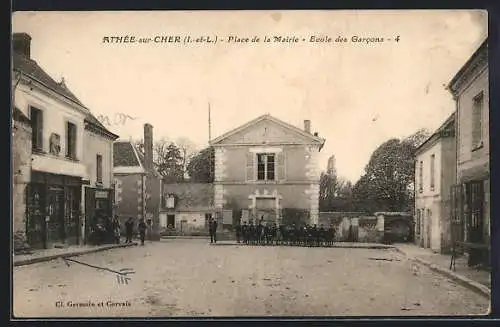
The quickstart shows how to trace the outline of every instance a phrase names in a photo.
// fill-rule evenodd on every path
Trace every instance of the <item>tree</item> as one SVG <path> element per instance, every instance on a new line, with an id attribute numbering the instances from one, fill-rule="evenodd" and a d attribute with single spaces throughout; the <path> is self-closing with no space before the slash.
<path id="1" fill-rule="evenodd" d="M 162 177 L 164 177 L 165 181 L 170 183 L 183 181 L 184 177 L 183 160 L 184 160 L 180 149 L 176 146 L 174 142 L 170 141 L 166 138 L 162 138 L 154 143 L 153 148 L 153 163 L 155 168 Z M 142 139 L 133 142 L 139 152 L 144 155 L 144 143 Z"/>
<path id="2" fill-rule="evenodd" d="M 187 164 L 190 160 L 191 157 L 196 150 L 196 148 L 195 144 L 188 139 L 184 137 L 180 137 L 176 139 L 175 143 L 181 151 L 183 171 L 187 174 Z"/>
<path id="3" fill-rule="evenodd" d="M 363 210 L 371 212 L 378 211 L 409 211 L 413 206 L 413 194 L 412 190 L 415 173 L 415 152 L 419 145 L 429 136 L 429 132 L 425 130 L 420 130 L 404 139 L 391 139 L 385 142 L 374 151 L 369 162 L 365 168 L 365 173 L 356 184 L 353 189 L 353 195 L 359 207 Z"/>
<path id="4" fill-rule="evenodd" d="M 160 150 L 164 152 L 159 152 L 157 169 L 160 174 L 164 177 L 164 181 L 168 183 L 180 182 L 184 180 L 183 158 L 180 150 L 172 141 L 169 145 L 164 148 Z"/>
<path id="5" fill-rule="evenodd" d="M 319 203 L 320 211 L 352 211 L 351 204 L 352 203 L 351 198 L 352 183 L 332 173 L 322 173 L 320 179 L 320 186 Z"/>
<path id="6" fill-rule="evenodd" d="M 191 156 L 191 157 L 187 165 L 187 171 L 190 178 L 190 181 L 200 183 L 211 183 L 214 181 L 215 161 L 215 152 L 213 147 L 208 147 Z"/>

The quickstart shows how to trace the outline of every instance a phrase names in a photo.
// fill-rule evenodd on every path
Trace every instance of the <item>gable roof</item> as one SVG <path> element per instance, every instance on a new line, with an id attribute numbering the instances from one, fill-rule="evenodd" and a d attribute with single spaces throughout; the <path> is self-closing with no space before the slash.
<path id="1" fill-rule="evenodd" d="M 453 95 L 457 92 L 462 84 L 464 79 L 473 72 L 481 65 L 488 65 L 488 36 L 476 50 L 471 56 L 459 70 L 448 84 L 447 88 Z"/>
<path id="2" fill-rule="evenodd" d="M 214 195 L 214 189 L 212 184 L 208 183 L 181 183 L 167 184 L 165 183 L 163 187 L 163 194 L 166 198 L 170 194 L 174 194 L 176 199 L 175 210 L 180 211 L 189 211 L 206 210 L 213 207 Z"/>
<path id="3" fill-rule="evenodd" d="M 36 61 L 22 54 L 14 52 L 13 55 L 13 69 L 22 73 L 39 82 L 53 91 L 54 91 L 78 105 L 85 107 L 79 99 L 66 87 L 64 83 L 58 83 L 40 67 Z"/>
<path id="4" fill-rule="evenodd" d="M 92 124 L 98 131 L 115 140 L 118 136 L 110 131 L 99 122 L 99 121 L 81 101 L 72 93 L 66 85 L 63 80 L 59 83 L 55 81 L 52 77 L 41 68 L 36 61 L 20 53 L 13 52 L 13 69 L 30 78 L 38 82 L 48 88 L 79 106 L 87 109 L 85 120 L 88 123 Z"/>
<path id="5" fill-rule="evenodd" d="M 117 141 L 113 143 L 113 165 L 115 173 L 144 173 L 145 171 L 138 157 L 137 151 L 133 145 L 130 141 Z M 135 168 L 133 169 L 118 169 L 120 168 Z"/>
<path id="6" fill-rule="evenodd" d="M 416 149 L 415 154 L 419 154 L 420 153 L 425 149 L 426 149 L 428 144 L 429 144 L 433 141 L 438 139 L 442 137 L 443 132 L 444 132 L 451 127 L 455 128 L 454 127 L 456 112 L 453 112 L 429 138 L 428 138 Z"/>
<path id="7" fill-rule="evenodd" d="M 107 137 L 113 139 L 111 140 L 115 140 L 119 138 L 119 136 L 111 132 L 89 111 L 86 115 L 85 120 L 86 123 L 90 125 L 87 128 L 92 130 L 93 129 Z"/>
<path id="8" fill-rule="evenodd" d="M 229 131 L 214 139 L 210 141 L 210 145 L 214 145 L 228 138 L 233 135 L 259 123 L 259 122 L 267 120 L 275 123 L 283 127 L 308 138 L 312 141 L 320 143 L 320 149 L 322 148 L 325 142 L 325 139 L 318 137 L 306 132 L 299 128 L 274 117 L 269 114 L 264 114 L 234 129 Z"/>
<path id="9" fill-rule="evenodd" d="M 118 140 L 113 143 L 113 169 L 114 173 L 119 174 L 129 174 L 146 173 L 150 173 L 159 178 L 161 178 L 161 176 L 155 168 L 149 170 L 146 168 L 144 155 L 139 151 L 137 149 L 131 141 Z"/>
<path id="10" fill-rule="evenodd" d="M 137 157 L 142 167 L 144 167 L 145 170 L 148 170 L 147 166 L 145 163 L 145 158 L 144 154 L 140 151 L 134 146 L 135 149 L 137 154 Z M 156 177 L 161 178 L 161 176 L 159 172 L 153 167 L 149 172 L 156 176 Z"/>

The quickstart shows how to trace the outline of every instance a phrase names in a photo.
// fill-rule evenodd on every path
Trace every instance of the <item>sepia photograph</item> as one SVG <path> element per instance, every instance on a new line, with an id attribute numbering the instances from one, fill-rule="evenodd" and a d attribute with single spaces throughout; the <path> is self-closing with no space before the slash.
<path id="1" fill-rule="evenodd" d="M 478 316 L 489 315 L 491 298 L 490 153 L 488 53 L 488 12 L 484 10 L 410 10 L 152 11 L 19 11 L 12 13 L 11 92 L 12 213 L 11 226 L 12 319 L 76 318 L 311 317 L 381 317 Z"/>

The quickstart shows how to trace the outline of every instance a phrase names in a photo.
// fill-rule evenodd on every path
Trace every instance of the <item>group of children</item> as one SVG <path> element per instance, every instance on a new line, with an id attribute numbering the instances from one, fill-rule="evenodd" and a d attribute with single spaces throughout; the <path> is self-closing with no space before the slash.
<path id="1" fill-rule="evenodd" d="M 315 247 L 332 246 L 334 242 L 336 232 L 334 226 L 326 228 L 322 225 L 306 225 L 298 226 L 294 224 L 290 225 L 279 224 L 279 227 L 276 223 L 264 224 L 262 220 L 255 224 L 252 222 L 248 223 L 245 221 L 243 225 L 237 225 L 236 232 L 237 242 L 250 245 L 285 245 L 302 246 Z"/>

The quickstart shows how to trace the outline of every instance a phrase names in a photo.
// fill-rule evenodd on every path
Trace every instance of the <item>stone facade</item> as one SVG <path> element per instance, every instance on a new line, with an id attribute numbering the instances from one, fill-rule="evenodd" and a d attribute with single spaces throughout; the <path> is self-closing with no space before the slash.
<path id="1" fill-rule="evenodd" d="M 212 141 L 211 145 L 215 147 L 215 165 L 214 202 L 216 210 L 243 210 L 242 219 L 245 220 L 263 216 L 272 220 L 279 220 L 283 208 L 303 209 L 309 212 L 311 223 L 317 223 L 319 215 L 319 189 L 320 169 L 318 161 L 319 153 L 325 141 L 315 135 L 288 124 L 268 115 L 264 115 Z M 272 165 L 265 164 L 267 175 L 271 169 L 272 173 L 270 178 L 263 178 L 258 176 L 258 158 L 259 154 L 268 154 L 271 158 Z"/>
<path id="2" fill-rule="evenodd" d="M 26 186 L 30 183 L 31 169 L 31 128 L 27 117 L 25 122 L 14 119 L 12 129 L 12 162 L 13 184 L 13 192 L 12 196 L 13 202 L 13 230 L 14 250 L 16 251 L 27 247 L 26 226 Z"/>
<path id="3" fill-rule="evenodd" d="M 144 214 L 143 205 L 143 190 L 142 188 L 144 175 L 140 174 L 115 174 L 114 178 L 116 195 L 115 200 L 115 214 L 118 215 L 123 227 L 126 220 L 131 217 L 135 219 L 142 219 Z"/>
<path id="4" fill-rule="evenodd" d="M 450 249 L 450 214 L 450 188 L 455 183 L 456 159 L 455 120 L 455 114 L 452 114 L 433 135 L 418 148 L 416 153 L 415 180 L 415 241 L 419 246 L 432 249 L 433 251 L 447 253 Z"/>
<path id="5" fill-rule="evenodd" d="M 164 183 L 162 189 L 163 199 L 160 211 L 160 229 L 165 230 L 170 224 L 170 231 L 175 228 L 175 232 L 182 234 L 194 232 L 208 232 L 208 219 L 214 215 L 214 188 L 211 184 L 203 183 Z M 224 217 L 229 220 L 232 216 L 225 213 Z"/>
<path id="6" fill-rule="evenodd" d="M 471 193 L 473 188 L 480 188 L 473 192 L 479 198 L 474 199 L 466 198 L 462 212 L 468 213 L 463 215 L 465 231 L 464 236 L 466 241 L 490 244 L 490 159 L 489 134 L 490 130 L 489 119 L 489 83 L 488 74 L 489 70 L 488 59 L 488 39 L 486 39 L 453 78 L 448 87 L 456 102 L 457 112 L 456 126 L 457 134 L 457 164 L 456 183 L 462 190 L 464 194 Z M 469 226 L 467 221 L 471 220 L 470 212 L 480 213 L 480 218 L 473 220 L 478 222 L 479 226 Z M 481 230 L 468 231 L 469 228 Z"/>
<path id="7" fill-rule="evenodd" d="M 134 145 L 129 141 L 116 141 L 113 146 L 113 170 L 115 189 L 115 212 L 123 222 L 127 219 L 131 217 L 137 220 L 145 219 L 147 223 L 151 223 L 149 233 L 151 239 L 155 240 L 159 239 L 161 190 L 162 181 L 160 176 L 150 164 L 146 164 L 146 157 L 136 149 Z M 152 128 L 150 124 L 145 124 L 145 130 Z"/>

